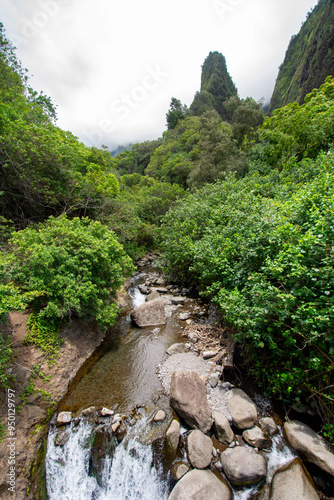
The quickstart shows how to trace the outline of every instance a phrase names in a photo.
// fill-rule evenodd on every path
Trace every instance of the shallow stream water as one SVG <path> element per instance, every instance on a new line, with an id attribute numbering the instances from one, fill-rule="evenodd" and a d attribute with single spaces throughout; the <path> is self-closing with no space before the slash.
<path id="1" fill-rule="evenodd" d="M 47 487 L 49 500 L 142 500 L 166 500 L 174 483 L 163 468 L 164 457 L 156 461 L 153 447 L 143 437 L 150 427 L 150 422 L 147 416 L 158 405 L 167 409 L 168 399 L 160 396 L 162 388 L 156 372 L 156 366 L 166 358 L 166 349 L 175 342 L 186 341 L 180 335 L 186 323 L 178 318 L 181 309 L 175 308 L 164 326 L 137 329 L 130 321 L 130 309 L 120 318 L 104 348 L 98 355 L 93 356 L 92 361 L 85 370 L 84 376 L 75 383 L 59 407 L 59 411 L 69 410 L 77 414 L 83 409 L 93 406 L 98 407 L 117 408 L 118 412 L 128 412 L 136 407 L 146 407 L 146 417 L 138 419 L 128 431 L 125 439 L 118 445 L 112 458 L 107 457 L 99 480 L 91 474 L 91 454 L 94 436 L 94 426 L 89 422 L 82 420 L 79 425 L 71 424 L 68 441 L 62 446 L 55 446 L 55 437 L 58 431 L 56 427 L 50 427 L 46 460 Z M 277 467 L 289 461 L 293 456 L 278 435 L 274 440 L 272 451 L 268 456 L 270 476 Z M 138 284 L 144 282 L 148 272 L 156 271 L 149 268 L 144 271 L 136 274 L 129 292 L 134 308 L 145 302 L 146 297 L 138 290 Z M 256 488 L 234 492 L 234 500 L 249 500 L 256 494 Z M 201 303 L 193 299 L 182 306 L 182 312 L 197 310 Z"/>

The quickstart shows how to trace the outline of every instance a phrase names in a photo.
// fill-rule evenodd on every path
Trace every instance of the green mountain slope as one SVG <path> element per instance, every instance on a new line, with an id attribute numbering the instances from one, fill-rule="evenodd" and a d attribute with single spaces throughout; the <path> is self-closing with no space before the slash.
<path id="1" fill-rule="evenodd" d="M 270 105 L 269 113 L 291 102 L 297 102 L 302 103 L 306 94 L 323 84 L 327 76 L 334 74 L 334 0 L 319 0 L 318 4 L 308 16 L 299 33 L 292 37 L 286 53 L 284 61 L 280 68 Z"/>

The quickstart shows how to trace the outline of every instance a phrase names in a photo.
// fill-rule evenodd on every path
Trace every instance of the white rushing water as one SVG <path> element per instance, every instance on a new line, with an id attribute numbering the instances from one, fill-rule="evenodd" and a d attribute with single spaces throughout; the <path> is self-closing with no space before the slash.
<path id="1" fill-rule="evenodd" d="M 88 424 L 81 424 L 76 428 L 71 427 L 70 438 L 64 446 L 58 446 L 54 445 L 56 430 L 51 430 L 49 434 L 46 461 L 46 475 L 49 500 L 166 500 L 169 496 L 166 487 L 161 480 L 159 472 L 152 466 L 153 456 L 151 446 L 142 445 L 137 438 L 130 438 L 117 446 L 113 459 L 105 459 L 102 474 L 101 487 L 94 477 L 89 476 L 89 463 L 92 441 L 92 427 Z"/>
<path id="2" fill-rule="evenodd" d="M 266 452 L 267 460 L 267 486 L 269 487 L 274 474 L 276 470 L 293 460 L 296 456 L 288 447 L 285 442 L 281 434 L 277 434 L 272 437 L 272 447 L 270 452 Z M 241 490 L 235 491 L 234 496 L 234 500 L 250 500 L 254 494 L 255 495 L 258 490 L 258 486 L 254 486 L 254 487 Z M 268 500 L 268 489 L 262 500 Z"/>

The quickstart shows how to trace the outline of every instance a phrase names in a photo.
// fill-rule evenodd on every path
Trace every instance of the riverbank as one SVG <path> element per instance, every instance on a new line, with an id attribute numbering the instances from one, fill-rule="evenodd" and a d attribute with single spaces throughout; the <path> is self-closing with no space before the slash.
<path id="1" fill-rule="evenodd" d="M 59 350 L 57 358 L 51 362 L 46 355 L 38 347 L 23 344 L 23 340 L 27 332 L 27 320 L 30 312 L 11 312 L 5 330 L 11 338 L 14 362 L 12 366 L 12 373 L 15 377 L 15 381 L 10 389 L 11 399 L 8 405 L 8 392 L 2 392 L 1 399 L 0 420 L 7 430 L 7 435 L 0 446 L 0 495 L 2 499 L 26 500 L 36 498 L 41 494 L 36 492 L 41 487 L 40 464 L 44 456 L 49 419 L 80 370 L 102 343 L 107 332 L 100 329 L 95 321 L 87 322 L 80 320 L 73 320 L 65 329 L 60 332 L 60 336 L 63 342 Z M 128 279 L 116 298 L 120 308 L 128 308 L 131 302 L 127 292 L 132 279 Z M 12 425 L 13 435 L 8 432 L 8 417 Z M 8 447 L 12 443 L 12 450 Z"/>

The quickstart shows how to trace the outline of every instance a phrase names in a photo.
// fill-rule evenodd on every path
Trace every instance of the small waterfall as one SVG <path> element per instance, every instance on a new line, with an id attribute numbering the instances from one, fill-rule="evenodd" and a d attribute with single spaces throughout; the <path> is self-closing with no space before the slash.
<path id="1" fill-rule="evenodd" d="M 69 438 L 64 446 L 55 446 L 55 439 L 57 430 L 50 430 L 48 440 L 48 448 L 46 460 L 46 474 L 49 500 L 92 500 L 166 500 L 168 496 L 168 487 L 162 480 L 159 472 L 153 465 L 153 454 L 151 446 L 142 444 L 137 437 L 130 437 L 133 433 L 120 444 L 116 448 L 113 458 L 105 458 L 102 473 L 102 480 L 99 485 L 95 477 L 89 476 L 89 464 L 94 433 L 93 427 L 87 423 L 80 423 L 78 427 L 70 427 L 69 432 Z"/>
<path id="2" fill-rule="evenodd" d="M 283 466 L 293 460 L 296 456 L 288 447 L 285 442 L 280 432 L 272 437 L 272 447 L 270 451 L 265 453 L 268 459 L 267 466 L 267 486 L 269 486 L 272 480 L 274 474 L 277 469 Z M 258 490 L 258 486 L 254 486 L 254 487 L 241 490 L 236 490 L 234 493 L 234 500 L 251 500 Z M 267 494 L 263 498 L 263 500 L 268 500 L 268 489 Z"/>

